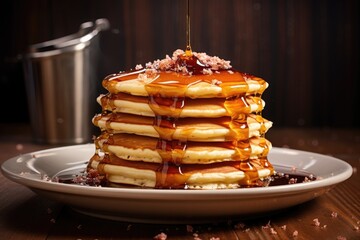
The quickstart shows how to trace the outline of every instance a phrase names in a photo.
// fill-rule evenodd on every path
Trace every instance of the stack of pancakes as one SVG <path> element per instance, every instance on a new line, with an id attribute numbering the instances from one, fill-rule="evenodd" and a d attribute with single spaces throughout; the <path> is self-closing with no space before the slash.
<path id="1" fill-rule="evenodd" d="M 263 136 L 273 124 L 260 115 L 265 103 L 260 97 L 268 85 L 263 79 L 235 71 L 228 62 L 216 57 L 210 57 L 204 53 L 186 52 L 177 49 L 172 56 L 146 64 L 146 67 L 138 66 L 134 70 L 107 76 L 103 81 L 103 87 L 109 92 L 97 98 L 103 112 L 93 117 L 93 123 L 101 129 L 101 134 L 95 139 L 96 151 L 88 165 L 88 171 L 95 169 L 108 185 L 126 185 L 152 188 L 181 189 L 217 189 L 261 186 L 275 171 L 266 158 L 272 144 Z"/>

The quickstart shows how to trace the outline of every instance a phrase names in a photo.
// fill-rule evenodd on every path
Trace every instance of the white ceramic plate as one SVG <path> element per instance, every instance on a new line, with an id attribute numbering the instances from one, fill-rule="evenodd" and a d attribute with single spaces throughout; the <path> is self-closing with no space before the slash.
<path id="1" fill-rule="evenodd" d="M 352 173 L 352 167 L 344 161 L 329 156 L 308 152 L 279 148 L 273 148 L 269 156 L 269 161 L 277 168 L 294 168 L 311 173 L 321 179 L 311 182 L 269 187 L 219 190 L 173 190 L 95 187 L 77 185 L 53 182 L 44 180 L 44 176 L 51 177 L 79 172 L 85 168 L 86 163 L 93 154 L 95 149 L 93 144 L 85 144 L 44 150 L 26 154 L 12 158 L 4 162 L 1 169 L 4 175 L 13 181 L 28 187 L 40 195 L 72 206 L 77 211 L 90 215 L 104 218 L 136 222 L 159 223 L 187 223 L 221 221 L 237 218 L 252 216 L 282 209 L 302 203 L 315 198 L 325 193 L 337 184 L 349 178 Z"/>

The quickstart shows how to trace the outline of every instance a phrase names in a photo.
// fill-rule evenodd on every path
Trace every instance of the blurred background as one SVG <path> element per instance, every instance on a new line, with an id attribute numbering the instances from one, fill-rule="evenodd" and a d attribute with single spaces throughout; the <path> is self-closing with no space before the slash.
<path id="1" fill-rule="evenodd" d="M 359 1 L 349 0 L 191 0 L 191 43 L 193 51 L 206 53 L 230 60 L 235 69 L 264 78 L 271 85 L 263 95 L 266 105 L 263 116 L 274 122 L 274 127 L 323 127 L 360 128 L 359 99 Z M 107 17 L 110 23 L 110 30 L 101 32 L 98 81 L 109 74 L 135 67 L 135 65 L 162 58 L 179 48 L 184 49 L 186 45 L 186 0 L 107 0 L 103 1 L 89 0 L 32 0 L 6 0 L 0 2 L 1 45 L 0 52 L 0 98 L 1 104 L 0 123 L 13 122 L 26 123 L 30 121 L 29 116 L 21 57 L 28 49 L 29 45 L 57 38 L 77 32 L 81 23 Z M 102 88 L 98 92 L 106 92 Z"/>

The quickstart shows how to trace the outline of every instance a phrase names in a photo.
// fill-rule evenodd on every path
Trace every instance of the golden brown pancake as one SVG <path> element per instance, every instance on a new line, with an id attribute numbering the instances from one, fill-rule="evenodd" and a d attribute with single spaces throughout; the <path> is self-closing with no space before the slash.
<path id="1" fill-rule="evenodd" d="M 100 95 L 97 100 L 104 110 L 108 111 L 154 117 L 156 114 L 149 103 L 147 97 L 142 97 L 130 95 L 130 94 L 119 93 L 117 94 L 112 94 Z M 232 114 L 229 113 L 224 105 L 226 100 L 222 98 L 208 99 L 192 99 L 188 98 L 184 100 L 184 105 L 178 117 L 180 118 L 193 117 L 197 118 L 202 117 L 214 118 L 226 116 L 230 116 Z M 238 108 L 242 107 L 241 111 L 246 113 L 262 111 L 265 106 L 265 102 L 258 97 L 250 96 L 246 96 L 237 102 Z M 168 116 L 177 115 L 172 111 L 171 106 L 162 106 L 162 109 Z"/>
<path id="2" fill-rule="evenodd" d="M 173 151 L 169 152 L 169 158 L 177 164 L 206 164 L 218 162 L 233 161 L 250 158 L 251 159 L 255 159 L 262 156 L 266 156 L 271 147 L 271 143 L 264 138 L 254 137 L 247 142 L 249 144 L 250 148 L 249 156 L 237 156 L 237 154 L 243 154 L 233 144 L 232 142 L 188 142 L 177 142 L 175 149 L 173 146 Z M 163 163 L 164 158 L 160 155 L 165 153 L 159 151 L 158 147 L 159 141 L 157 138 L 148 137 L 131 134 L 126 134 L 122 133 L 118 134 L 114 134 L 102 133 L 95 141 L 99 148 L 103 151 L 114 155 L 120 158 L 130 161 L 139 161 L 159 163 Z M 181 147 L 182 151 L 178 153 L 176 147 Z"/>
<path id="3" fill-rule="evenodd" d="M 240 124 L 232 121 L 230 117 L 214 118 L 185 118 L 179 119 L 174 123 L 170 123 L 165 120 L 161 120 L 165 123 L 159 126 L 154 125 L 154 118 L 148 117 L 144 117 L 131 114 L 113 113 L 97 114 L 93 120 L 94 124 L 103 130 L 113 133 L 126 133 L 153 137 L 158 138 L 162 135 L 162 137 L 169 140 L 170 138 L 175 140 L 208 142 L 221 141 L 230 141 L 235 139 L 242 140 L 255 136 L 259 136 L 263 134 L 271 127 L 272 123 L 260 116 L 252 115 L 246 118 L 246 123 L 240 123 L 243 125 L 243 129 L 232 130 L 231 125 Z M 172 125 L 176 124 L 173 129 L 167 126 L 171 124 Z"/>
<path id="4" fill-rule="evenodd" d="M 265 179 L 270 175 L 272 170 L 267 164 L 267 159 L 257 159 L 241 162 L 226 162 L 207 164 L 192 164 L 176 165 L 171 163 L 161 164 L 141 162 L 133 162 L 118 158 L 113 155 L 105 155 L 107 159 L 101 158 L 93 158 L 89 167 L 94 169 L 98 169 L 99 173 L 105 175 L 107 180 L 113 183 L 124 185 L 130 185 L 149 188 L 190 189 L 223 189 L 256 186 L 261 186 L 263 183 L 258 179 Z"/>

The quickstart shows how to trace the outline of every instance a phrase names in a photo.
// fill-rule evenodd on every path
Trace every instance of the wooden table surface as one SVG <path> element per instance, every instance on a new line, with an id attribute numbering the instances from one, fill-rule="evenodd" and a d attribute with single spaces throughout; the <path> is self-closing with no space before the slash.
<path id="1" fill-rule="evenodd" d="M 0 239 L 83 239 L 165 239 L 161 233 L 166 234 L 167 239 L 200 239 L 204 240 L 215 239 L 345 239 L 360 239 L 360 177 L 358 171 L 360 167 L 360 129 L 314 129 L 292 128 L 280 129 L 272 128 L 267 134 L 267 138 L 277 147 L 283 147 L 308 151 L 331 155 L 347 162 L 353 166 L 353 174 L 348 180 L 339 184 L 329 192 L 315 199 L 272 215 L 264 215 L 258 218 L 216 223 L 202 224 L 163 225 L 122 222 L 100 219 L 80 214 L 74 211 L 70 207 L 37 195 L 27 188 L 9 180 L 0 173 Z M 24 153 L 55 147 L 50 145 L 40 145 L 32 142 L 29 126 L 24 124 L 0 124 L 0 163 L 14 156 Z"/>

